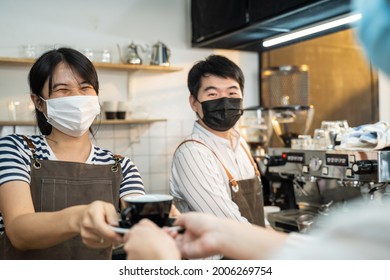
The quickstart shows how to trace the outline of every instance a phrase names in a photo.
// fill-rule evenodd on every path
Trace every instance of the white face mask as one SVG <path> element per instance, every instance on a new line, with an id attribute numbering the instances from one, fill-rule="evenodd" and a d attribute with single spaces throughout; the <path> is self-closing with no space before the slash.
<path id="1" fill-rule="evenodd" d="M 75 137 L 79 137 L 87 131 L 98 114 L 100 114 L 100 106 L 97 96 L 70 96 L 68 97 L 64 97 L 44 100 L 42 97 L 41 99 L 47 103 L 47 122 L 57 129 L 66 134 Z"/>

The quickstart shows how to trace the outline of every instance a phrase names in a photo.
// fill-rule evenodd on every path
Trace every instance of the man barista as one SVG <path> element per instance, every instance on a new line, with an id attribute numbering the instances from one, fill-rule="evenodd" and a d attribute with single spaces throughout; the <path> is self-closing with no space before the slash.
<path id="1" fill-rule="evenodd" d="M 242 71 L 237 65 L 225 57 L 218 55 L 211 55 L 204 60 L 197 62 L 189 72 L 188 77 L 189 100 L 191 108 L 196 114 L 198 119 L 194 124 L 192 134 L 180 144 L 174 154 L 170 182 L 170 194 L 174 197 L 176 206 L 181 213 L 193 211 L 210 213 L 217 216 L 264 226 L 263 201 L 262 187 L 257 166 L 250 154 L 247 144 L 234 127 L 243 113 L 243 100 L 244 78 Z"/>

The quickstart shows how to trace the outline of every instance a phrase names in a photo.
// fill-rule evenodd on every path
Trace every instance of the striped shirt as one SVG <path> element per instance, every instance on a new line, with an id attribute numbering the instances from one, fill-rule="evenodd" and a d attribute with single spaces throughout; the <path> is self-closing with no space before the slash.
<path id="1" fill-rule="evenodd" d="M 30 173 L 32 153 L 21 135 L 13 134 L 0 138 L 0 186 L 7 182 L 14 181 L 23 181 L 30 184 Z M 130 194 L 138 193 L 143 194 L 145 193 L 142 179 L 137 168 L 129 158 L 125 157 L 119 161 L 122 168 L 123 178 L 120 187 L 120 197 Z M 58 160 L 48 144 L 45 137 L 41 135 L 28 136 L 28 137 L 36 147 L 36 154 L 39 160 Z M 113 153 L 93 145 L 89 157 L 85 163 L 89 164 L 104 165 L 114 164 Z M 2 218 L 0 213 L 0 235 L 4 230 Z"/>
<path id="2" fill-rule="evenodd" d="M 182 213 L 191 211 L 204 212 L 218 216 L 240 221 L 248 222 L 246 218 L 242 216 L 237 205 L 232 200 L 228 177 L 220 162 L 212 152 L 205 146 L 195 142 L 186 142 L 179 147 L 174 154 L 170 179 L 170 194 L 174 197 L 176 206 Z M 192 134 L 186 139 L 194 139 L 203 142 L 215 152 L 236 181 L 237 180 L 254 178 L 255 174 L 254 169 L 248 156 L 240 144 L 241 141 L 246 147 L 248 147 L 245 141 L 235 129 L 231 130 L 232 142 L 224 138 L 217 136 L 204 128 L 197 122 L 195 122 Z"/>

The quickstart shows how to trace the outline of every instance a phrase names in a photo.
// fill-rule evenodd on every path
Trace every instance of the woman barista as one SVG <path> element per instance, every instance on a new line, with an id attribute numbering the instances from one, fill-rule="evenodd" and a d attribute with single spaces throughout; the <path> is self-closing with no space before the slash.
<path id="1" fill-rule="evenodd" d="M 15 134 L 0 138 L 0 212 L 4 220 L 5 233 L 0 236 L 0 258 L 7 259 L 110 259 L 113 242 L 120 242 L 122 238 L 110 230 L 109 225 L 117 225 L 117 211 L 119 207 L 119 197 L 144 194 L 143 183 L 136 167 L 130 159 L 121 157 L 93 145 L 88 131 L 96 116 L 100 114 L 98 95 L 99 85 L 96 71 L 92 64 L 83 54 L 68 48 L 61 48 L 44 53 L 32 67 L 29 74 L 29 81 L 31 92 L 31 98 L 35 106 L 37 122 L 42 135 L 27 136 Z"/>

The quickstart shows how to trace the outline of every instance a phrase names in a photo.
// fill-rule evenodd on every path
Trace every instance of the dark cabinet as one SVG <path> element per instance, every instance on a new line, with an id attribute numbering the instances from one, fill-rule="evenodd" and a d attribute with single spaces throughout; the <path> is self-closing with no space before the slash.
<path id="1" fill-rule="evenodd" d="M 192 42 L 194 43 L 203 41 L 238 29 L 246 25 L 249 21 L 248 10 L 248 0 L 191 0 L 191 7 L 192 29 Z"/>
<path id="2" fill-rule="evenodd" d="M 248 11 L 251 23 L 254 23 L 265 20 L 282 15 L 287 13 L 296 11 L 300 9 L 306 9 L 307 6 L 313 4 L 320 2 L 325 2 L 322 0 L 271 0 L 249 0 Z"/>
<path id="3" fill-rule="evenodd" d="M 342 15 L 351 12 L 351 0 L 242 0 L 191 0 L 191 7 L 192 29 L 192 46 L 197 47 L 231 49 L 251 51 L 260 51 L 262 40 L 270 37 Z"/>

